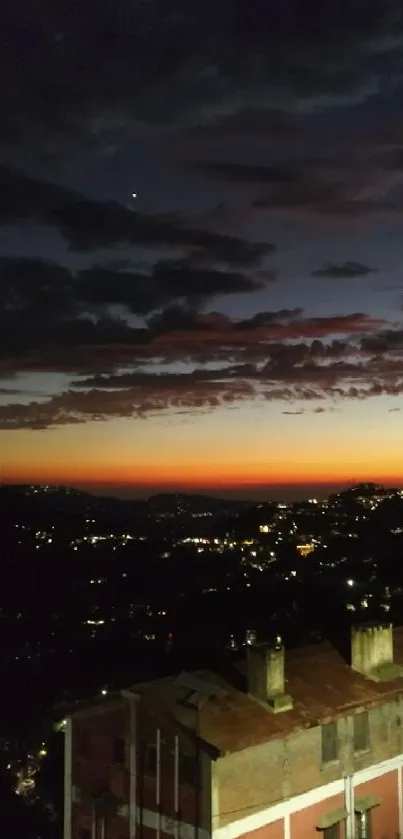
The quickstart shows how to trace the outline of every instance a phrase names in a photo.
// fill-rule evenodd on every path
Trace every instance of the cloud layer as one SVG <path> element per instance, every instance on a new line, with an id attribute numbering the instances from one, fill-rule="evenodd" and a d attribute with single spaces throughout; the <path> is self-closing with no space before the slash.
<path id="1" fill-rule="evenodd" d="M 59 7 L 46 1 L 39 10 L 34 0 L 23 0 L 17 6 L 7 3 L 2 61 L 4 84 L 0 103 L 2 116 L 1 135 L 2 143 L 40 143 L 49 154 L 71 136 L 85 138 L 90 145 L 113 142 L 117 135 L 129 134 L 132 126 L 141 123 L 198 123 L 237 112 L 241 107 L 278 108 L 286 100 L 288 109 L 330 107 L 341 102 L 359 102 L 386 89 L 393 92 L 401 80 L 396 68 L 396 56 L 402 56 L 401 9 L 396 0 L 377 0 L 364 6 L 356 0 L 326 6 L 318 0 L 309 5 L 256 2 L 251 6 L 238 0 L 223 0 L 218 5 L 210 0 L 172 0 L 168 7 L 164 0 L 119 0 L 115 4 L 102 0 L 95 6 L 86 0 L 79 4 L 70 1 Z"/>
<path id="2" fill-rule="evenodd" d="M 336 279 L 350 279 L 368 276 L 370 274 L 376 272 L 377 269 L 352 261 L 348 261 L 340 264 L 328 263 L 321 268 L 317 269 L 312 272 L 312 276 Z"/>
<path id="3" fill-rule="evenodd" d="M 166 247 L 190 250 L 198 261 L 214 261 L 219 263 L 252 266 L 258 264 L 264 256 L 272 252 L 273 244 L 263 242 L 252 242 L 194 226 L 187 225 L 180 219 L 172 215 L 146 214 L 129 209 L 114 201 L 95 201 L 61 186 L 32 178 L 17 170 L 0 167 L 0 224 L 36 223 L 55 228 L 60 232 L 72 250 L 77 252 L 90 251 L 100 248 L 116 248 L 123 244 L 148 247 Z"/>
<path id="4" fill-rule="evenodd" d="M 148 284 L 129 271 L 95 268 L 74 274 L 59 266 L 32 260 L 2 260 L 3 317 L 0 341 L 2 352 L 1 376 L 10 380 L 8 404 L 0 405 L 0 428 L 7 429 L 31 428 L 40 429 L 64 424 L 171 413 L 193 413 L 230 405 L 261 404 L 273 399 L 292 406 L 297 400 L 312 405 L 316 413 L 343 399 L 361 399 L 382 395 L 397 396 L 403 394 L 403 331 L 360 312 L 340 316 L 309 317 L 300 308 L 263 311 L 242 320 L 197 306 L 222 291 L 245 291 L 243 275 L 226 274 L 224 283 L 220 272 L 211 272 L 211 282 L 204 277 L 200 285 L 190 272 L 185 279 L 168 264 L 153 271 Z M 20 402 L 15 391 L 19 373 L 67 373 L 71 382 L 67 390 L 55 396 Z M 132 313 L 142 316 L 140 324 L 131 322 Z M 285 413 L 296 413 L 291 406 Z M 119 304 L 120 314 L 113 309 Z"/>
<path id="5" fill-rule="evenodd" d="M 276 294 L 281 282 L 269 222 L 290 217 L 329 224 L 403 213 L 401 122 L 403 41 L 401 7 L 395 0 L 374 0 L 366 10 L 359 0 L 330 4 L 229 0 L 171 0 L 107 0 L 58 3 L 9 0 L 3 24 L 0 147 L 0 225 L 10 233 L 35 231 L 61 242 L 47 261 L 19 248 L 0 259 L 0 429 L 45 428 L 91 420 L 209 411 L 225 406 L 282 402 L 286 416 L 308 409 L 320 414 L 342 400 L 403 395 L 403 333 L 400 321 L 368 315 L 367 298 L 314 317 L 308 299 L 304 308 Z M 176 184 L 190 178 L 184 189 L 191 196 L 193 183 L 206 188 L 203 209 L 178 213 L 124 206 L 116 200 L 94 200 L 86 191 L 66 187 L 70 161 L 83 168 L 83 160 L 112 161 L 125 149 L 130 157 L 140 136 L 147 151 L 154 147 Z M 304 275 L 319 287 L 349 286 L 338 281 L 371 278 L 376 271 L 369 253 L 313 251 Z M 34 382 L 37 372 L 68 376 L 67 390 L 48 396 Z M 20 375 L 31 375 L 30 392 L 19 393 Z M 282 247 L 291 249 L 284 225 Z"/>

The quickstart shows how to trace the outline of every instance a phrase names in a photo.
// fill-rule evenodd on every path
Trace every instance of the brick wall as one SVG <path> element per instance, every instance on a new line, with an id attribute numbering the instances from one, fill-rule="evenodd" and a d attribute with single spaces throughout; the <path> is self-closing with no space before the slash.
<path id="1" fill-rule="evenodd" d="M 353 712 L 338 721 L 339 761 L 322 765 L 322 750 L 321 727 L 315 726 L 296 732 L 282 740 L 277 740 L 226 756 L 218 760 L 214 770 L 217 787 L 217 811 L 215 825 L 221 826 L 253 814 L 287 798 L 303 793 L 334 781 L 372 765 L 399 755 L 403 750 L 403 700 L 393 700 L 380 706 L 369 709 L 370 749 L 355 756 L 353 741 Z"/>
<path id="2" fill-rule="evenodd" d="M 260 745 L 242 752 L 231 754 L 219 759 L 216 763 L 214 773 L 218 799 L 217 803 L 218 813 L 217 823 L 220 827 L 253 814 L 283 799 L 287 793 L 284 786 L 285 773 L 284 762 L 286 758 L 283 741 L 279 740 L 268 744 Z"/>

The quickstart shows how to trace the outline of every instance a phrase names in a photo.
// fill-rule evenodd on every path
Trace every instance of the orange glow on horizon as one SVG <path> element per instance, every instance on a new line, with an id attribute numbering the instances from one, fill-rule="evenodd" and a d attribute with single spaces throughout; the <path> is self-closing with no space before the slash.
<path id="1" fill-rule="evenodd" d="M 368 481 L 401 485 L 402 481 L 402 469 L 396 462 L 394 470 L 387 459 L 384 465 L 376 462 L 363 468 L 361 464 L 348 461 L 344 463 L 314 463 L 310 466 L 307 462 L 276 464 L 271 467 L 267 464 L 243 463 L 179 462 L 136 464 L 86 461 L 71 458 L 68 463 L 64 459 L 38 462 L 37 458 L 32 458 L 30 462 L 16 462 L 3 465 L 0 478 L 3 483 L 40 483 L 75 485 L 82 484 L 110 487 L 182 486 L 191 488 L 216 487 L 255 487 L 267 485 L 278 485 L 335 484 Z"/>
<path id="2" fill-rule="evenodd" d="M 210 490 L 219 491 L 224 489 L 237 490 L 263 489 L 268 486 L 283 487 L 291 486 L 300 487 L 312 485 L 325 488 L 334 485 L 347 485 L 352 483 L 373 482 L 393 486 L 403 486 L 403 479 L 401 473 L 379 472 L 375 473 L 369 469 L 365 473 L 340 470 L 336 472 L 320 471 L 302 473 L 267 473 L 263 476 L 260 472 L 254 475 L 236 474 L 198 474 L 193 471 L 192 476 L 181 474 L 173 475 L 150 470 L 140 475 L 136 469 L 130 470 L 136 473 L 135 477 L 129 477 L 127 468 L 107 474 L 96 470 L 46 468 L 44 465 L 41 469 L 26 470 L 22 468 L 2 473 L 1 478 L 2 483 L 21 484 L 49 484 L 93 487 L 98 490 L 124 489 L 128 490 L 161 488 L 161 490 L 205 491 Z"/>
<path id="3" fill-rule="evenodd" d="M 330 412 L 314 422 L 308 414 L 285 423 L 282 414 L 233 411 L 211 414 L 191 423 L 153 421 L 115 421 L 72 425 L 46 431 L 28 431 L 2 432 L 0 439 L 1 450 L 0 479 L 3 483 L 43 483 L 116 489 L 124 488 L 143 491 L 159 489 L 193 491 L 233 489 L 249 491 L 270 486 L 311 486 L 343 485 L 369 481 L 398 486 L 403 484 L 403 448 L 401 444 L 401 427 L 398 415 L 381 413 L 377 417 L 361 404 L 354 408 L 354 413 L 343 418 Z"/>

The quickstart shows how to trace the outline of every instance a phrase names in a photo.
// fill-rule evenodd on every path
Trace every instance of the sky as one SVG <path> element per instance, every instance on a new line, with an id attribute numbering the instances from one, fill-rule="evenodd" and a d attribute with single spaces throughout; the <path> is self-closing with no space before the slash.
<path id="1" fill-rule="evenodd" d="M 135 497 L 161 491 L 200 491 L 260 498 L 320 493 L 361 480 L 403 486 L 403 16 L 394 0 L 346 0 L 328 5 L 319 0 L 219 0 L 125 0 L 54 4 L 48 0 L 5 2 L 0 93 L 0 482 L 66 484 Z"/>

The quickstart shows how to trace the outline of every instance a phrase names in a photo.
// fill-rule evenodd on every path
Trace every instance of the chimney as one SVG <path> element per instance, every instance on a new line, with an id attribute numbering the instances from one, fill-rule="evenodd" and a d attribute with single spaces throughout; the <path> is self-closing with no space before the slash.
<path id="1" fill-rule="evenodd" d="M 248 693 L 262 703 L 273 713 L 278 713 L 290 710 L 293 706 L 292 698 L 285 693 L 285 659 L 284 648 L 281 637 L 277 636 L 274 643 L 255 644 L 248 647 Z"/>
<path id="2" fill-rule="evenodd" d="M 352 669 L 377 682 L 390 681 L 403 676 L 403 669 L 394 663 L 393 646 L 393 624 L 369 623 L 353 626 L 351 632 L 351 665 Z"/>

